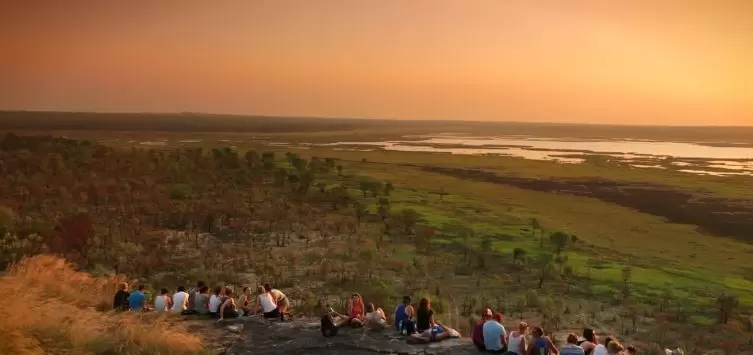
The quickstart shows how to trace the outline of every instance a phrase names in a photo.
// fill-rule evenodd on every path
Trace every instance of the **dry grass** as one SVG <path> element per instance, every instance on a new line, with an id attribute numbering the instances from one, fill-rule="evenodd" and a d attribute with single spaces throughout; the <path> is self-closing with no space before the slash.
<path id="1" fill-rule="evenodd" d="M 129 313 L 119 314 L 101 311 L 110 308 L 116 285 L 123 279 L 94 277 L 86 273 L 75 271 L 72 266 L 60 258 L 47 255 L 39 255 L 23 260 L 10 268 L 0 279 L 4 289 L 5 303 L 0 309 L 0 347 L 2 353 L 22 355 L 51 354 L 203 354 L 204 348 L 200 338 L 189 334 L 161 317 Z"/>

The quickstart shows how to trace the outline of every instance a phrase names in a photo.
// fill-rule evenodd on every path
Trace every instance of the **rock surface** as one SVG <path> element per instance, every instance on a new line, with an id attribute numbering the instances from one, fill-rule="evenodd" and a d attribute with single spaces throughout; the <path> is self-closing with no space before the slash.
<path id="1" fill-rule="evenodd" d="M 318 320 L 302 319 L 284 322 L 267 321 L 258 317 L 247 317 L 217 324 L 225 329 L 226 334 L 234 334 L 234 343 L 226 345 L 222 351 L 225 355 L 271 355 L 284 354 L 307 355 L 329 354 L 336 355 L 362 355 L 385 354 L 416 355 L 462 355 L 479 353 L 468 339 L 453 339 L 426 345 L 410 345 L 392 329 L 380 331 L 370 331 L 365 338 L 361 339 L 363 333 L 362 329 L 343 328 L 337 336 L 325 338 L 321 334 Z"/>

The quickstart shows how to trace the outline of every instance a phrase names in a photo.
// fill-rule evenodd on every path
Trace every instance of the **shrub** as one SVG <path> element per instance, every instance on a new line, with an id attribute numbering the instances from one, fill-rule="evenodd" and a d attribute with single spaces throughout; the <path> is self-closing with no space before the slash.
<path id="1" fill-rule="evenodd" d="M 204 350 L 200 339 L 184 332 L 178 326 L 174 327 L 162 317 L 150 314 L 101 312 L 97 308 L 110 308 L 116 285 L 124 279 L 117 277 L 94 277 L 89 274 L 75 271 L 72 265 L 60 258 L 48 255 L 39 255 L 24 259 L 10 267 L 5 275 L 0 278 L 5 293 L 17 301 L 7 307 L 0 307 L 0 348 L 10 354 L 24 355 L 73 353 L 134 355 L 141 354 L 202 354 Z"/>

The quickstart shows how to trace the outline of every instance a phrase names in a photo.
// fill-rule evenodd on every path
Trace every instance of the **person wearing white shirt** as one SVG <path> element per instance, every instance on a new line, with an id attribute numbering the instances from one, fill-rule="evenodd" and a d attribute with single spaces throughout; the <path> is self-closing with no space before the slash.
<path id="1" fill-rule="evenodd" d="M 172 299 L 173 301 L 173 305 L 171 311 L 178 314 L 182 313 L 188 309 L 188 304 L 189 296 L 187 292 L 185 292 L 185 286 L 179 286 L 176 293 L 174 294 Z"/>
<path id="2" fill-rule="evenodd" d="M 154 308 L 157 313 L 162 313 L 168 311 L 172 305 L 172 302 L 167 289 L 163 288 L 160 293 L 160 295 L 155 298 L 154 304 Z"/>

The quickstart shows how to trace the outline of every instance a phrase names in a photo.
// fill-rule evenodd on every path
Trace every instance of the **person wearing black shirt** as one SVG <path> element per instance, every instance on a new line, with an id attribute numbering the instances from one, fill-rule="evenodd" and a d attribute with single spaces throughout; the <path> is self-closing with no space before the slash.
<path id="1" fill-rule="evenodd" d="M 129 309 L 129 305 L 128 301 L 129 295 L 128 290 L 128 286 L 125 282 L 119 285 L 119 289 L 115 295 L 113 303 L 113 308 L 117 311 L 125 311 Z"/>

